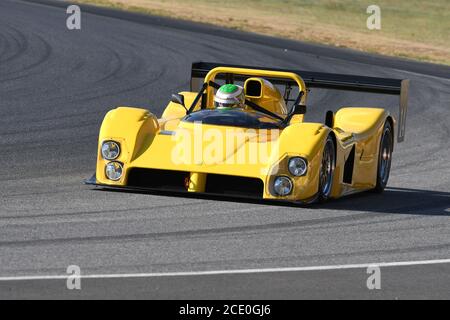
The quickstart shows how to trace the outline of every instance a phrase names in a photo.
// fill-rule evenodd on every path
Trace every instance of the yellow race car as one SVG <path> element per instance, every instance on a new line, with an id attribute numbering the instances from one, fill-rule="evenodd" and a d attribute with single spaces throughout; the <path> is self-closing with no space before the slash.
<path id="1" fill-rule="evenodd" d="M 197 193 L 306 203 L 325 200 L 367 190 L 383 191 L 388 182 L 395 134 L 399 143 L 404 140 L 409 80 L 403 80 L 240 66 L 201 62 L 192 64 L 191 91 L 175 94 L 159 119 L 148 110 L 129 107 L 119 107 L 107 113 L 100 129 L 96 173 L 86 184 L 104 187 L 134 190 L 156 190 Z M 380 108 L 344 107 L 335 112 L 324 112 L 324 123 L 304 122 L 309 90 L 314 88 L 371 92 L 399 96 L 399 116 L 396 120 L 387 110 Z"/>

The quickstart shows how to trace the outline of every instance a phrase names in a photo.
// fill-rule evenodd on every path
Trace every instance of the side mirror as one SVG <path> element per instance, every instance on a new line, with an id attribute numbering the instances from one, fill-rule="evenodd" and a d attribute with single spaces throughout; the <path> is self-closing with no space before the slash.
<path id="1" fill-rule="evenodd" d="M 289 113 L 283 121 L 282 124 L 284 125 L 288 125 L 294 115 L 302 115 L 306 114 L 307 107 L 305 106 L 307 105 L 295 104 Z"/>
<path id="2" fill-rule="evenodd" d="M 182 106 L 186 109 L 185 105 L 184 96 L 180 94 L 173 94 L 171 98 L 171 102 L 178 104 Z"/>
<path id="3" fill-rule="evenodd" d="M 305 105 L 303 105 L 297 104 L 296 106 L 295 104 L 291 112 L 292 115 L 305 114 L 306 114 L 306 109 L 307 109 Z"/>

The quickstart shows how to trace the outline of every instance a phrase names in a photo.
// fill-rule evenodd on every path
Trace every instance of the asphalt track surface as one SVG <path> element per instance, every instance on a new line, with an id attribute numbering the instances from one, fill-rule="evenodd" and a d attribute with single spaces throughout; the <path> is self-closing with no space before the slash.
<path id="1" fill-rule="evenodd" d="M 220 28 L 92 8 L 83 9 L 81 31 L 67 31 L 65 8 L 27 2 L 2 0 L 0 7 L 0 278 L 54 275 L 64 275 L 68 265 L 79 265 L 84 275 L 184 272 L 321 266 L 444 259 L 450 258 L 450 68 L 383 57 L 225 30 Z M 411 79 L 406 142 L 396 145 L 389 187 L 383 195 L 367 193 L 320 205 L 297 207 L 211 198 L 100 191 L 82 184 L 94 171 L 97 137 L 102 118 L 110 108 L 121 105 L 144 107 L 160 115 L 171 94 L 188 88 L 190 64 L 200 60 L 362 75 Z M 449 264 L 383 268 L 383 288 L 375 292 L 366 289 L 367 274 L 364 269 L 212 275 L 100 279 L 85 279 L 82 290 L 75 293 L 67 291 L 63 280 L 32 280 L 0 281 L 0 298 L 272 298 L 450 298 Z M 397 98 L 390 96 L 317 90 L 310 95 L 308 121 L 323 121 L 326 110 L 347 106 L 383 106 L 396 112 Z"/>

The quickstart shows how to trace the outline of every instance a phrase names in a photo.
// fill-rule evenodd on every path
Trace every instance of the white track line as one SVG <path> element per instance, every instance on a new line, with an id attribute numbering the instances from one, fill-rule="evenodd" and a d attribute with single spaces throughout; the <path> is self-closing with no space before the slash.
<path id="1" fill-rule="evenodd" d="M 450 263 L 450 259 L 442 259 L 440 260 L 406 261 L 402 262 L 390 262 L 359 264 L 339 265 L 321 266 L 303 267 L 281 268 L 251 269 L 224 270 L 210 271 L 177 272 L 159 273 L 147 273 L 125 274 L 115 274 L 81 275 L 81 279 L 104 279 L 127 278 L 139 278 L 162 277 L 204 276 L 213 275 L 253 274 L 264 273 L 294 272 L 315 271 L 345 270 L 346 269 L 360 269 L 372 267 L 391 267 L 414 266 L 426 265 L 445 264 Z M 17 281 L 40 280 L 63 280 L 67 279 L 69 275 L 45 275 L 41 276 L 29 276 L 7 277 L 0 277 L 0 281 Z"/>

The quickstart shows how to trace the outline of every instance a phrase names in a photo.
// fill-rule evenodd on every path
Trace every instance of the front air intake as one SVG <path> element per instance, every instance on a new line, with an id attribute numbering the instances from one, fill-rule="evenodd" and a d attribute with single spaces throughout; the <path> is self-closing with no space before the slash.
<path id="1" fill-rule="evenodd" d="M 181 171 L 134 168 L 133 168 L 129 170 L 127 186 L 137 188 L 179 192 L 182 191 L 187 191 L 187 185 L 190 177 L 190 173 Z M 264 190 L 264 184 L 261 179 L 226 175 L 212 174 L 207 174 L 205 193 L 227 196 L 262 198 Z"/>
<path id="2" fill-rule="evenodd" d="M 141 188 L 156 189 L 160 190 L 175 191 L 186 191 L 186 182 L 190 175 L 188 172 L 177 171 L 167 170 L 145 169 L 139 168 L 132 168 L 128 175 L 128 179 L 127 186 Z"/>
<path id="3" fill-rule="evenodd" d="M 252 178 L 235 176 L 212 174 L 208 174 L 207 178 L 206 189 L 206 193 L 217 194 L 232 196 L 240 196 L 256 198 L 262 198 L 264 190 L 264 184 L 262 180 L 257 178 Z"/>

